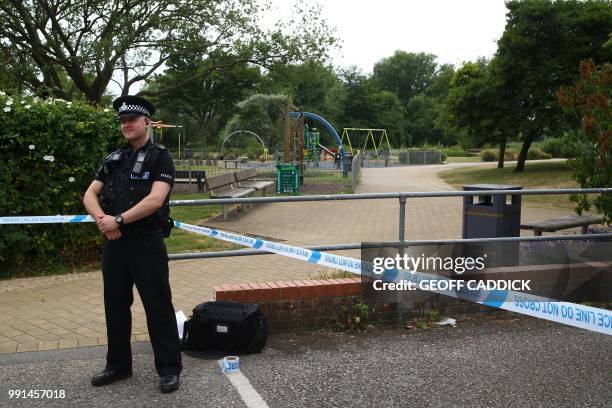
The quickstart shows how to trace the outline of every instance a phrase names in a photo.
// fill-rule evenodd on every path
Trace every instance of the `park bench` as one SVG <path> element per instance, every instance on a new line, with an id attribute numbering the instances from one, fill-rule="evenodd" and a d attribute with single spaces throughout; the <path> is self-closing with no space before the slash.
<path id="1" fill-rule="evenodd" d="M 562 217 L 533 222 L 522 223 L 520 226 L 521 229 L 533 230 L 535 236 L 541 236 L 543 232 L 554 232 L 559 230 L 577 227 L 582 227 L 582 234 L 586 234 L 588 231 L 588 226 L 594 224 L 600 224 L 603 220 L 603 216 L 590 216 L 568 215 Z"/>
<path id="2" fill-rule="evenodd" d="M 234 173 L 235 179 L 239 187 L 253 188 L 258 191 L 261 191 L 261 195 L 265 196 L 266 189 L 276 183 L 274 181 L 266 180 L 256 180 L 257 172 L 256 168 L 248 168 Z"/>
<path id="3" fill-rule="evenodd" d="M 239 198 L 248 196 L 254 193 L 257 189 L 248 187 L 236 187 L 234 186 L 236 182 L 233 173 L 228 173 L 216 176 L 205 179 L 206 186 L 212 198 Z M 223 204 L 223 220 L 227 220 L 228 216 L 227 211 L 227 204 Z M 240 209 L 243 209 L 242 204 Z"/>
<path id="4" fill-rule="evenodd" d="M 204 170 L 176 170 L 175 175 L 175 183 L 182 184 L 189 184 L 193 182 L 197 185 L 197 192 L 204 192 L 205 182 L 206 175 Z"/>

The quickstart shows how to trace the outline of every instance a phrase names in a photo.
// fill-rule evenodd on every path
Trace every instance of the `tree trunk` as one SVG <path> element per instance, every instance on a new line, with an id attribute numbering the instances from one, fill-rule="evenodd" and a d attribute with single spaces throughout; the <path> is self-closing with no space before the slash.
<path id="1" fill-rule="evenodd" d="M 531 134 L 526 134 L 518 157 L 516 166 L 513 172 L 522 172 L 524 169 L 525 163 L 529 149 L 531 145 L 533 137 Z"/>
<path id="2" fill-rule="evenodd" d="M 208 131 L 207 133 L 208 122 L 206 118 L 205 117 L 201 119 L 201 124 L 202 146 L 202 159 L 206 159 L 208 155 L 207 136 Z"/>
<path id="3" fill-rule="evenodd" d="M 506 144 L 507 140 L 505 136 L 501 139 L 499 147 L 499 155 L 497 168 L 504 168 L 505 153 L 506 149 Z"/>

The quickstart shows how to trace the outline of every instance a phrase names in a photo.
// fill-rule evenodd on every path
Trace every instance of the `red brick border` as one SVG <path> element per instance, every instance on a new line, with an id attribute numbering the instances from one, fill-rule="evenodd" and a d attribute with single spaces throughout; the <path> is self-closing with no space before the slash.
<path id="1" fill-rule="evenodd" d="M 324 297 L 338 297 L 357 296 L 362 294 L 362 285 L 361 278 L 356 277 L 354 278 L 341 278 L 322 280 L 303 280 L 268 282 L 258 283 L 245 283 L 213 286 L 213 295 L 216 300 L 230 300 L 242 302 L 262 303 L 266 303 L 283 300 L 297 300 L 310 299 Z"/>

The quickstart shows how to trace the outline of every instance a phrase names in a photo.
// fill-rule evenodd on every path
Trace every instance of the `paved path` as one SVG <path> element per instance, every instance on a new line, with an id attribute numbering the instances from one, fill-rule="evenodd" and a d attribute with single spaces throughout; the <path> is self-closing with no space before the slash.
<path id="1" fill-rule="evenodd" d="M 6 353 L 101 345 L 106 343 L 101 275 L 99 271 L 76 275 L 14 280 L 0 283 L 0 353 Z M 206 224 L 241 233 L 255 234 L 299 245 L 325 244 L 381 240 L 396 240 L 398 235 L 398 201 L 393 199 L 330 202 L 284 203 L 260 205 L 225 222 L 213 221 Z M 325 271 L 321 267 L 273 255 L 178 261 L 170 262 L 173 299 L 176 310 L 184 310 L 188 316 L 194 306 L 212 298 L 211 287 L 215 284 L 300 279 Z M 424 239 L 461 238 L 461 198 L 423 198 L 408 200 L 406 226 L 406 239 Z M 358 192 L 430 191 L 453 189 L 436 176 L 438 171 L 462 164 L 364 169 Z M 135 296 L 133 311 L 133 341 L 148 340 L 144 313 L 139 297 Z M 545 209 L 523 208 L 523 220 L 533 220 L 558 215 L 564 211 Z M 344 255 L 359 256 L 358 252 L 344 251 Z"/>

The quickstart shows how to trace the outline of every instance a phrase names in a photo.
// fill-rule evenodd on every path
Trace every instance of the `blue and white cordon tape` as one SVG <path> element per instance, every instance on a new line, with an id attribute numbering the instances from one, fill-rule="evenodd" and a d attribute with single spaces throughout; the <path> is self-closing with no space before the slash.
<path id="1" fill-rule="evenodd" d="M 184 230 L 238 244 L 244 246 L 267 251 L 306 262 L 339 269 L 361 275 L 361 261 L 357 259 L 330 254 L 323 252 L 264 240 L 231 233 L 220 230 L 188 224 L 177 221 L 175 221 L 175 226 Z"/>
<path id="2" fill-rule="evenodd" d="M 612 311 L 573 303 L 556 300 L 509 290 L 450 290 L 430 289 L 429 291 L 501 309 L 544 319 L 605 334 L 612 335 Z M 362 271 L 362 262 L 357 259 L 327 253 L 235 234 L 215 229 L 187 224 L 175 220 L 175 226 L 184 230 L 238 244 L 244 246 L 267 251 L 284 256 L 361 275 Z M 436 275 L 411 271 L 392 269 L 381 275 L 381 279 L 385 281 L 396 282 L 401 279 L 418 284 L 420 280 L 451 281 Z M 372 265 L 363 265 L 367 267 Z"/>
<path id="3" fill-rule="evenodd" d="M 0 225 L 5 224 L 32 224 L 55 223 L 70 223 L 93 222 L 93 219 L 88 215 L 57 215 L 55 216 L 18 216 L 0 217 Z"/>
<path id="4" fill-rule="evenodd" d="M 450 290 L 430 289 L 429 291 L 497 308 L 609 335 L 612 335 L 612 311 L 573 303 L 556 300 L 509 290 Z M 358 275 L 362 275 L 362 262 L 358 259 L 303 248 L 235 234 L 215 229 L 193 225 L 175 221 L 175 226 L 180 229 L 249 247 L 266 251 L 310 263 L 346 271 Z M 0 225 L 5 224 L 68 223 L 94 222 L 89 215 L 58 216 L 26 216 L 0 217 Z M 439 281 L 452 281 L 432 274 L 404 270 L 390 269 L 381 274 L 381 280 L 392 282 L 403 280 L 417 284 L 422 280 Z M 364 269 L 372 266 L 363 264 Z"/>

